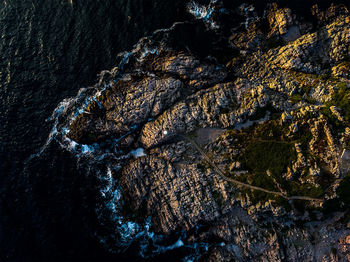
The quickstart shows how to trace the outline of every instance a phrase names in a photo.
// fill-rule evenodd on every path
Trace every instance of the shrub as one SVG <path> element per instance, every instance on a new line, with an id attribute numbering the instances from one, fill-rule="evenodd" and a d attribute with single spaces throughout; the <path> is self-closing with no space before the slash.
<path id="1" fill-rule="evenodd" d="M 266 178 L 264 175 L 268 169 L 271 173 L 277 180 L 281 180 L 281 175 L 292 162 L 296 159 L 296 155 L 294 147 L 292 144 L 286 142 L 266 141 L 257 141 L 252 143 L 245 149 L 244 155 L 245 165 L 256 174 L 258 174 L 260 177 L 257 182 L 265 183 Z"/>
<path id="2" fill-rule="evenodd" d="M 350 92 L 347 88 L 347 85 L 344 83 L 340 83 L 336 86 L 338 87 L 338 91 L 333 94 L 331 101 L 330 101 L 325 105 L 328 107 L 333 106 L 337 106 L 335 107 L 340 108 L 344 116 L 344 118 L 346 122 L 350 122 Z"/>
<path id="3" fill-rule="evenodd" d="M 336 191 L 338 196 L 343 203 L 348 207 L 350 207 L 350 173 L 348 174 L 347 174 L 341 182 L 339 186 Z"/>
<path id="4" fill-rule="evenodd" d="M 295 94 L 291 96 L 291 102 L 294 104 L 298 103 L 302 100 L 302 96 L 299 94 Z"/>

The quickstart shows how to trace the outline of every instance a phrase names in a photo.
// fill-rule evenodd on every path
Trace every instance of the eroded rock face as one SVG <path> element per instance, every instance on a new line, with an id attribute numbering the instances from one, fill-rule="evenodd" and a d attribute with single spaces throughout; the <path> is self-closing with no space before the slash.
<path id="1" fill-rule="evenodd" d="M 178 163 L 174 164 L 164 160 L 155 154 L 153 155 L 138 159 L 129 163 L 123 171 L 121 179 L 121 185 L 124 190 L 125 198 L 130 204 L 130 208 L 136 212 L 146 212 L 142 215 L 151 215 L 154 224 L 158 227 L 154 230 L 158 233 L 170 233 L 176 230 L 190 230 L 203 221 L 214 221 L 221 215 L 221 203 L 213 200 L 213 193 L 210 189 L 211 185 L 215 186 L 223 190 L 226 196 L 235 191 L 231 187 L 225 188 L 225 184 L 221 181 L 213 174 L 204 174 L 198 168 L 196 164 L 192 165 Z M 187 212 L 192 209 L 191 213 Z"/>
<path id="2" fill-rule="evenodd" d="M 138 73 L 130 73 L 125 75 L 111 86 L 104 91 L 100 92 L 90 103 L 83 114 L 82 114 L 72 123 L 71 128 L 70 138 L 78 142 L 85 143 L 93 142 L 111 135 L 120 136 L 130 131 L 137 126 L 141 125 L 162 114 L 173 105 L 181 109 L 181 105 L 176 103 L 180 99 L 193 93 L 205 86 L 212 85 L 223 80 L 226 75 L 225 69 L 214 64 L 200 63 L 198 59 L 190 55 L 180 54 L 176 57 L 171 53 L 166 53 L 161 55 L 159 60 L 155 59 L 152 61 L 147 60 L 143 66 L 153 71 Z M 184 106 L 179 112 L 185 110 Z"/>
<path id="3" fill-rule="evenodd" d="M 344 57 L 349 55 L 349 49 L 348 51 L 350 32 L 350 24 L 345 22 L 344 17 L 341 17 L 331 24 L 322 29 L 318 32 L 308 34 L 301 37 L 289 44 L 279 50 L 277 57 L 277 59 L 273 62 L 285 69 L 303 71 L 307 73 L 320 73 L 323 64 L 329 63 L 333 64 L 338 62 L 344 60 Z"/>
<path id="4" fill-rule="evenodd" d="M 120 79 L 116 85 L 110 88 L 94 99 L 93 104 L 89 105 L 85 114 L 80 117 L 78 121 L 83 122 L 82 124 L 72 123 L 82 130 L 76 132 L 77 134 L 71 135 L 71 138 L 80 142 L 78 134 L 89 128 L 93 126 L 104 131 L 109 134 L 121 135 L 126 132 L 130 131 L 133 126 L 141 124 L 147 121 L 147 119 L 157 116 L 175 102 L 181 95 L 183 85 L 181 81 L 170 77 L 162 79 L 155 76 L 144 76 L 132 75 L 125 79 Z"/>
<path id="5" fill-rule="evenodd" d="M 270 34 L 276 34 L 283 35 L 287 33 L 289 28 L 289 27 L 293 25 L 293 20 L 292 13 L 291 9 L 287 8 L 278 8 L 277 4 L 275 3 L 274 3 L 268 13 L 267 18 L 271 28 Z"/>
<path id="6" fill-rule="evenodd" d="M 215 126 L 224 128 L 233 125 L 235 118 L 233 111 L 235 110 L 236 98 L 234 86 L 229 83 L 225 84 L 219 84 L 208 90 L 202 90 L 190 96 L 184 101 L 182 101 L 163 113 L 160 117 L 153 121 L 147 123 L 144 127 L 141 133 L 141 143 L 147 148 L 154 146 L 176 135 L 192 132 L 200 127 L 208 127 Z"/>
<path id="7" fill-rule="evenodd" d="M 114 154 L 125 154 L 123 160 L 115 163 L 121 169 L 114 174 L 120 182 L 126 217 L 139 222 L 150 216 L 152 222 L 152 230 L 159 234 L 169 235 L 185 230 L 187 243 L 209 242 L 213 244 L 202 259 L 210 261 L 347 261 L 349 250 L 340 243 L 346 242 L 350 232 L 345 223 L 348 202 L 340 197 L 336 188 L 349 170 L 340 167 L 343 148 L 349 148 L 349 135 L 345 128 L 349 125 L 349 102 L 341 98 L 349 96 L 350 81 L 348 72 L 340 72 L 340 68 L 346 68 L 350 51 L 350 18 L 344 5 L 339 13 L 330 8 L 329 16 L 314 9 L 314 14 L 320 17 L 318 27 L 311 33 L 304 28 L 312 28 L 303 20 L 304 24 L 290 8 L 283 8 L 273 5 L 264 19 L 269 28 L 264 28 L 257 18 L 245 29 L 228 36 L 218 33 L 217 37 L 225 38 L 237 55 L 228 58 L 225 65 L 214 56 L 200 57 L 190 50 L 175 50 L 160 40 L 155 51 L 142 54 L 144 39 L 137 46 L 125 66 L 125 70 L 118 69 L 99 84 L 105 87 L 93 97 L 84 111 L 71 124 L 68 137 L 80 144 L 102 143 L 108 139 L 115 139 L 123 149 Z M 291 197 L 295 195 L 321 199 L 321 201 L 289 202 L 273 195 L 255 191 L 233 183 L 232 179 Z M 327 216 L 317 209 L 326 206 L 326 199 L 333 199 L 339 206 L 340 212 Z M 287 37 L 277 46 L 268 46 L 267 41 L 273 37 Z M 145 154 L 132 157 L 131 149 L 144 148 Z M 206 227 L 203 231 L 197 230 L 200 226 Z M 163 34 L 171 35 L 171 29 Z"/>

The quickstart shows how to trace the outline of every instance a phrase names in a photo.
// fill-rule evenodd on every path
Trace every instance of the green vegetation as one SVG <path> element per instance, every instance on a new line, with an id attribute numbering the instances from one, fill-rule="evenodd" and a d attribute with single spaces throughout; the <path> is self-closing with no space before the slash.
<path id="1" fill-rule="evenodd" d="M 243 174 L 239 176 L 234 177 L 234 179 L 236 179 L 242 182 L 256 186 L 261 187 L 268 190 L 275 191 L 279 191 L 277 190 L 275 182 L 271 176 L 269 176 L 266 172 L 258 174 L 252 173 Z M 240 190 L 243 195 L 248 195 L 252 203 L 256 203 L 261 202 L 263 203 L 268 201 L 272 199 L 279 202 L 279 203 L 286 202 L 285 204 L 289 203 L 284 199 L 278 196 L 270 194 L 260 191 L 253 190 L 246 188 L 241 188 Z"/>
<path id="2" fill-rule="evenodd" d="M 308 96 L 305 98 L 305 101 L 310 104 L 315 104 L 318 102 L 316 100 Z"/>
<path id="3" fill-rule="evenodd" d="M 222 206 L 223 208 L 224 202 L 225 202 L 221 193 L 217 191 L 213 190 L 215 191 L 212 191 L 212 195 L 215 201 L 221 209 Z"/>
<path id="4" fill-rule="evenodd" d="M 331 124 L 332 127 L 334 131 L 335 135 L 337 135 L 340 133 L 344 132 L 345 128 L 345 124 L 339 121 L 337 117 L 331 112 L 330 107 L 331 106 L 326 106 L 321 109 L 321 111 L 326 118 L 328 123 Z"/>
<path id="5" fill-rule="evenodd" d="M 295 94 L 293 95 L 292 95 L 290 99 L 293 104 L 297 104 L 298 103 L 302 100 L 302 96 L 299 94 Z"/>
<path id="6" fill-rule="evenodd" d="M 253 138 L 258 138 L 261 140 L 270 140 L 272 139 L 278 141 L 286 141 L 287 139 L 286 135 L 288 132 L 288 127 L 286 124 L 285 126 L 281 125 L 280 124 L 278 120 L 272 120 L 260 125 L 256 126 L 252 132 Z"/>
<path id="7" fill-rule="evenodd" d="M 341 107 L 345 106 L 349 106 L 349 101 L 347 101 L 349 98 L 349 91 L 346 84 L 342 82 L 337 84 L 337 88 L 338 88 L 337 92 L 334 93 L 331 99 L 336 101 L 332 101 L 328 102 L 333 104 L 332 105 L 338 106 Z"/>
<path id="8" fill-rule="evenodd" d="M 303 85 L 314 87 L 319 83 L 328 83 L 337 81 L 337 78 L 336 78 L 332 75 L 330 69 L 328 64 L 328 66 L 329 72 L 322 74 L 317 75 L 317 74 L 304 73 L 304 72 L 291 71 L 289 72 L 292 78 L 296 80 L 301 84 L 299 85 Z"/>
<path id="9" fill-rule="evenodd" d="M 328 107 L 333 106 L 337 106 L 335 107 L 340 108 L 344 116 L 344 120 L 347 122 L 350 122 L 350 91 L 345 83 L 340 83 L 336 86 L 338 87 L 338 91 L 337 92 L 333 94 L 331 101 L 330 101 L 325 105 Z"/>
<path id="10" fill-rule="evenodd" d="M 273 191 L 279 191 L 276 182 L 280 184 L 285 184 L 282 178 L 282 173 L 286 171 L 286 168 L 292 164 L 296 157 L 294 146 L 290 143 L 275 141 L 252 141 L 247 147 L 243 155 L 243 159 L 242 163 L 251 173 L 245 176 L 244 182 Z M 260 201 L 265 202 L 270 199 L 278 200 L 279 202 L 283 202 L 283 200 L 273 195 L 258 191 L 246 191 L 246 192 L 250 197 L 253 202 L 258 202 Z"/>
<path id="11" fill-rule="evenodd" d="M 266 116 L 268 110 L 271 114 L 274 114 L 279 113 L 274 107 L 269 104 L 268 105 L 262 108 L 260 107 L 258 107 L 254 115 L 250 117 L 249 116 L 249 120 L 255 121 L 263 118 Z"/>
<path id="12" fill-rule="evenodd" d="M 346 84 L 342 82 L 337 84 L 337 86 L 338 90 L 332 95 L 332 99 L 329 102 L 325 103 L 325 107 L 320 111 L 327 117 L 327 119 L 330 123 L 337 133 L 343 132 L 348 122 L 349 124 L 350 122 L 350 91 Z M 335 107 L 340 109 L 342 116 L 343 116 L 346 123 L 344 123 L 340 122 L 336 116 L 331 112 L 330 108 L 331 106 L 335 106 Z"/>
<path id="13" fill-rule="evenodd" d="M 327 81 L 332 79 L 332 75 L 329 73 L 325 74 L 321 74 L 317 76 L 318 79 L 322 81 Z"/>
<path id="14" fill-rule="evenodd" d="M 326 213 L 330 213 L 338 211 L 345 210 L 344 209 L 348 211 L 345 215 L 343 219 L 343 223 L 348 223 L 350 220 L 350 209 L 349 211 L 350 205 L 350 173 L 344 177 L 336 191 L 337 195 L 337 197 L 333 199 L 331 199 L 325 202 L 323 211 Z"/>
<path id="15" fill-rule="evenodd" d="M 302 88 L 302 93 L 307 95 L 308 96 L 312 88 L 312 86 L 308 85 L 304 85 Z"/>
<path id="16" fill-rule="evenodd" d="M 303 184 L 301 185 L 295 182 L 290 182 L 289 185 L 288 192 L 292 195 L 300 195 L 312 197 L 316 198 L 320 197 L 323 193 L 323 189 L 321 187 L 310 184 Z"/>
<path id="17" fill-rule="evenodd" d="M 305 96 L 305 101 L 310 104 L 316 104 L 314 103 L 318 102 L 309 96 L 311 89 L 316 87 L 319 83 L 322 83 L 326 85 L 333 84 L 337 84 L 338 80 L 337 78 L 333 77 L 331 73 L 321 74 L 320 75 L 304 73 L 302 72 L 290 71 L 289 74 L 290 72 L 291 79 L 298 81 L 300 86 L 302 86 L 302 88 L 299 93 L 292 95 L 290 99 L 293 104 L 300 102 L 303 98 L 304 94 Z M 345 84 L 346 87 L 346 85 L 344 82 L 343 85 Z"/>
<path id="18" fill-rule="evenodd" d="M 301 144 L 301 149 L 305 158 L 316 158 L 308 153 L 308 144 L 311 139 L 312 135 L 307 124 L 304 125 L 300 124 L 298 132 L 290 135 L 288 125 L 281 124 L 279 116 L 278 120 L 271 120 L 261 124 L 256 124 L 246 129 L 239 131 L 229 130 L 229 140 L 234 141 L 232 145 L 242 153 L 233 157 L 227 154 L 221 156 L 225 159 L 229 159 L 229 162 L 237 161 L 241 163 L 244 170 L 248 170 L 248 173 L 237 175 L 227 172 L 227 176 L 236 179 L 245 183 L 260 187 L 273 191 L 286 191 L 289 196 L 306 196 L 318 198 L 323 194 L 323 187 L 318 187 L 310 183 L 302 184 L 284 179 L 282 175 L 287 172 L 287 167 L 292 168 L 292 164 L 296 161 L 297 157 L 295 147 L 295 143 Z M 243 195 L 247 194 L 253 203 L 264 202 L 271 200 L 286 208 L 290 208 L 288 201 L 280 197 L 263 192 L 242 188 L 240 190 Z M 302 201 L 301 205 L 305 208 L 305 203 Z"/>
<path id="19" fill-rule="evenodd" d="M 268 169 L 277 181 L 281 179 L 281 175 L 292 162 L 296 160 L 296 155 L 295 150 L 293 144 L 285 142 L 267 141 L 254 141 L 247 147 L 243 157 L 245 161 L 244 164 L 258 176 L 263 176 Z M 261 179 L 259 177 L 258 181 L 257 182 Z"/>
<path id="20" fill-rule="evenodd" d="M 312 85 L 303 85 L 301 92 L 301 94 L 299 94 L 300 97 L 300 100 L 302 100 L 302 96 L 305 95 L 305 101 L 310 104 L 315 104 L 316 102 L 317 101 L 309 96 L 309 95 L 311 91 L 312 87 Z M 291 99 L 293 102 L 293 99 L 298 99 L 299 97 L 295 97 L 293 98 L 293 95 Z"/>
<path id="21" fill-rule="evenodd" d="M 294 104 L 298 103 L 303 100 L 303 96 L 305 95 L 304 100 L 309 103 L 311 104 L 315 104 L 317 100 L 315 100 L 309 96 L 309 92 L 310 93 L 312 88 L 320 81 L 316 79 L 316 75 L 300 73 L 295 72 L 291 75 L 298 81 L 302 87 L 298 94 L 297 92 L 290 97 L 291 102 Z"/>
<path id="22" fill-rule="evenodd" d="M 347 84 L 345 82 L 341 82 L 337 84 L 337 87 L 341 90 L 346 90 L 347 88 Z"/>
<path id="23" fill-rule="evenodd" d="M 344 177 L 339 186 L 337 189 L 337 194 L 340 200 L 348 207 L 350 207 L 350 173 Z"/>

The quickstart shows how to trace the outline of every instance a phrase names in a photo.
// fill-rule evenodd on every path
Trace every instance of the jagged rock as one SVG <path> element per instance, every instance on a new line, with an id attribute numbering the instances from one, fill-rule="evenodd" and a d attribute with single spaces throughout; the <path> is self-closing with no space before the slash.
<path id="1" fill-rule="evenodd" d="M 285 69 L 292 70 L 298 70 L 310 73 L 319 73 L 321 70 L 320 64 L 328 63 L 332 64 L 342 60 L 348 53 L 350 30 L 350 24 L 345 22 L 348 20 L 344 17 L 339 17 L 335 22 L 329 25 L 318 32 L 312 33 L 302 36 L 293 42 L 279 49 L 277 57 L 273 62 Z"/>
<path id="2" fill-rule="evenodd" d="M 287 8 L 278 8 L 277 4 L 275 3 L 274 3 L 268 13 L 267 16 L 271 29 L 270 35 L 276 34 L 279 35 L 283 35 L 287 33 L 290 26 L 293 25 L 293 20 L 292 13 L 291 9 Z"/>
<path id="3" fill-rule="evenodd" d="M 291 124 L 289 128 L 292 133 L 297 133 L 298 131 L 298 124 L 296 123 L 292 123 L 294 124 Z"/>
<path id="4" fill-rule="evenodd" d="M 342 174 L 346 174 L 350 172 L 350 151 L 346 149 L 344 149 L 341 156 L 341 172 Z"/>
<path id="5" fill-rule="evenodd" d="M 334 106 L 331 106 L 330 109 L 332 113 L 336 116 L 339 121 L 344 122 L 344 118 L 342 116 L 339 111 L 339 109 Z"/>
<path id="6" fill-rule="evenodd" d="M 338 169 L 339 153 L 336 149 L 336 145 L 335 145 L 333 136 L 325 120 L 319 120 L 314 122 L 310 130 L 313 136 L 312 140 L 309 142 L 310 146 L 310 151 L 314 154 L 319 156 L 327 165 L 330 170 L 334 175 L 339 173 Z"/>
<path id="7" fill-rule="evenodd" d="M 235 57 L 224 58 L 213 55 L 198 55 L 187 46 L 178 49 L 163 39 L 179 39 L 179 30 L 185 24 L 177 25 L 168 30 L 159 31 L 151 38 L 143 38 L 127 58 L 122 70 L 104 73 L 98 87 L 101 91 L 89 100 L 83 113 L 73 119 L 67 137 L 80 144 L 97 143 L 110 138 L 118 144 L 118 154 L 126 153 L 112 164 L 120 167 L 119 175 L 125 219 L 140 221 L 151 216 L 153 231 L 164 236 L 185 230 L 183 241 L 213 243 L 203 259 L 207 261 L 345 261 L 348 250 L 339 246 L 348 241 L 349 229 L 333 216 L 321 221 L 312 221 L 312 210 L 301 211 L 295 208 L 293 201 L 281 204 L 284 197 L 293 194 L 322 189 L 326 199 L 337 198 L 337 190 L 347 154 L 340 154 L 348 139 L 345 133 L 337 134 L 334 122 L 330 120 L 329 111 L 347 125 L 344 110 L 331 105 L 339 84 L 350 81 L 346 71 L 350 49 L 350 20 L 346 9 L 334 6 L 326 12 L 314 7 L 314 15 L 319 18 L 315 29 L 302 19 L 292 14 L 292 9 L 272 5 L 266 16 L 250 22 L 242 29 L 229 30 L 220 34 L 220 28 L 215 28 L 215 43 L 226 42 Z M 236 183 L 233 179 L 260 186 L 283 193 L 276 196 L 252 190 Z M 321 202 L 313 200 L 306 203 L 304 209 L 319 207 Z M 278 44 L 268 45 L 269 39 L 285 39 Z M 277 150 L 272 155 L 280 160 L 267 156 L 271 149 Z M 202 231 L 196 229 L 199 223 L 206 228 Z M 215 14 L 219 15 L 218 8 L 212 3 Z M 267 30 L 263 25 L 267 19 L 270 26 Z M 135 148 L 143 150 L 141 154 L 136 154 Z M 337 248 L 337 255 L 331 252 L 332 248 Z M 263 160 L 274 163 L 272 167 Z M 278 168 L 279 162 L 287 162 Z"/>
<path id="8" fill-rule="evenodd" d="M 165 74 L 176 74 L 181 78 L 188 81 L 195 80 L 195 82 L 191 82 L 198 88 L 199 88 L 205 85 L 211 85 L 221 81 L 226 77 L 226 73 L 225 69 L 214 64 L 206 63 L 201 62 L 196 58 L 190 55 L 183 53 L 170 54 L 160 55 L 146 67 L 150 71 L 159 71 Z"/>
<path id="9" fill-rule="evenodd" d="M 333 67 L 332 68 L 332 75 L 336 76 L 337 77 L 349 78 L 350 70 L 350 63 L 346 62 L 343 62 Z"/>
<path id="10" fill-rule="evenodd" d="M 123 170 L 121 178 L 121 184 L 124 193 L 123 198 L 130 204 L 129 208 L 139 216 L 151 216 L 157 232 L 168 233 L 178 230 L 188 230 L 192 228 L 201 221 L 212 221 L 221 215 L 221 201 L 228 201 L 228 195 L 233 194 L 234 190 L 229 188 L 224 181 L 212 174 L 204 174 L 197 169 L 195 164 L 185 164 L 174 166 L 169 162 L 155 156 L 150 157 L 146 156 L 129 162 Z M 209 183 L 216 184 L 215 188 L 209 189 Z M 216 194 L 220 196 L 215 198 L 211 190 L 216 190 Z M 188 210 L 193 210 L 189 214 Z"/>
<path id="11" fill-rule="evenodd" d="M 145 122 L 150 118 L 155 117 L 170 106 L 180 97 L 183 86 L 182 81 L 172 78 L 168 78 L 162 79 L 150 76 L 143 77 L 129 76 L 128 78 L 118 81 L 116 85 L 104 92 L 99 96 L 90 102 L 86 113 L 82 114 L 72 123 L 71 128 L 70 138 L 80 143 L 85 136 L 93 135 L 99 131 L 99 139 L 101 136 L 114 135 L 119 136 L 131 130 L 136 126 Z M 96 110 L 91 104 L 98 104 L 99 106 Z"/>
<path id="12" fill-rule="evenodd" d="M 289 112 L 283 112 L 281 118 L 282 122 L 284 123 L 293 119 L 293 118 L 290 114 Z"/>
<path id="13" fill-rule="evenodd" d="M 326 10 L 321 10 L 317 4 L 314 5 L 311 10 L 312 10 L 312 14 L 317 17 L 318 21 L 323 24 L 325 23 L 329 23 L 336 18 L 342 15 L 347 15 L 350 13 L 349 12 L 348 8 L 344 5 L 343 4 L 337 5 L 333 3 L 331 3 L 329 8 Z"/>
<path id="14" fill-rule="evenodd" d="M 235 119 L 233 112 L 235 108 L 236 95 L 233 86 L 230 84 L 221 84 L 206 90 L 202 90 L 195 94 L 189 97 L 184 101 L 179 102 L 170 109 L 164 112 L 160 117 L 153 121 L 147 123 L 142 130 L 140 142 L 147 148 L 154 146 L 183 133 L 187 133 L 193 131 L 198 127 L 220 127 L 224 128 L 233 124 Z M 163 130 L 168 130 L 167 134 L 164 134 Z"/>

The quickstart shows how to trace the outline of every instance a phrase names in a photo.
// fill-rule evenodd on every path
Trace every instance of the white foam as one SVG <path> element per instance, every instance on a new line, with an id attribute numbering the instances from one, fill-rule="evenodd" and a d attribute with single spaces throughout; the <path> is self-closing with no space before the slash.
<path id="1" fill-rule="evenodd" d="M 146 156 L 145 152 L 144 154 L 144 149 L 142 148 L 137 148 L 137 149 L 130 152 L 130 154 L 131 154 L 136 158 L 144 156 Z"/>
<path id="2" fill-rule="evenodd" d="M 184 246 L 184 244 L 182 240 L 180 238 L 175 244 L 170 247 L 170 249 L 178 248 Z"/>
<path id="3" fill-rule="evenodd" d="M 213 21 L 209 20 L 211 16 L 214 11 L 214 9 L 209 6 L 217 2 L 216 0 L 212 0 L 208 6 L 203 5 L 199 5 L 199 4 L 193 1 L 189 2 L 187 5 L 187 9 L 189 13 L 193 15 L 196 19 L 198 19 L 202 20 L 209 25 L 211 29 L 217 29 L 218 27 L 218 25 Z"/>
<path id="4" fill-rule="evenodd" d="M 81 149 L 81 153 L 84 154 L 90 154 L 94 152 L 94 147 L 89 145 L 82 145 Z"/>
<path id="5" fill-rule="evenodd" d="M 212 10 L 210 10 L 207 6 L 201 5 L 193 1 L 191 1 L 187 6 L 189 12 L 193 15 L 198 19 L 207 19 L 210 17 Z"/>
<path id="6" fill-rule="evenodd" d="M 158 56 L 159 52 L 157 48 L 151 48 L 151 49 L 146 47 L 142 52 L 140 58 L 141 60 L 148 56 L 150 54 L 157 54 Z"/>
<path id="7" fill-rule="evenodd" d="M 106 187 L 100 190 L 101 193 L 103 197 L 105 197 L 107 193 L 111 190 L 113 186 L 113 182 L 112 171 L 110 167 L 108 167 L 107 172 L 107 177 L 106 175 L 105 179 L 107 182 L 107 183 Z"/>
<path id="8" fill-rule="evenodd" d="M 128 243 L 129 242 L 130 242 L 137 232 L 138 230 L 139 232 L 139 225 L 135 222 L 131 222 L 129 221 L 125 223 L 120 227 L 120 231 L 119 232 L 123 241 Z"/>
<path id="9" fill-rule="evenodd" d="M 70 140 L 69 143 L 69 147 L 71 150 L 75 150 L 75 149 L 78 145 L 79 144 L 74 141 Z"/>
<path id="10" fill-rule="evenodd" d="M 122 54 L 120 55 L 123 55 L 122 61 L 120 63 L 118 67 L 122 70 L 124 69 L 125 64 L 128 64 L 126 63 L 130 60 L 129 59 L 133 54 L 133 52 L 125 52 Z"/>

